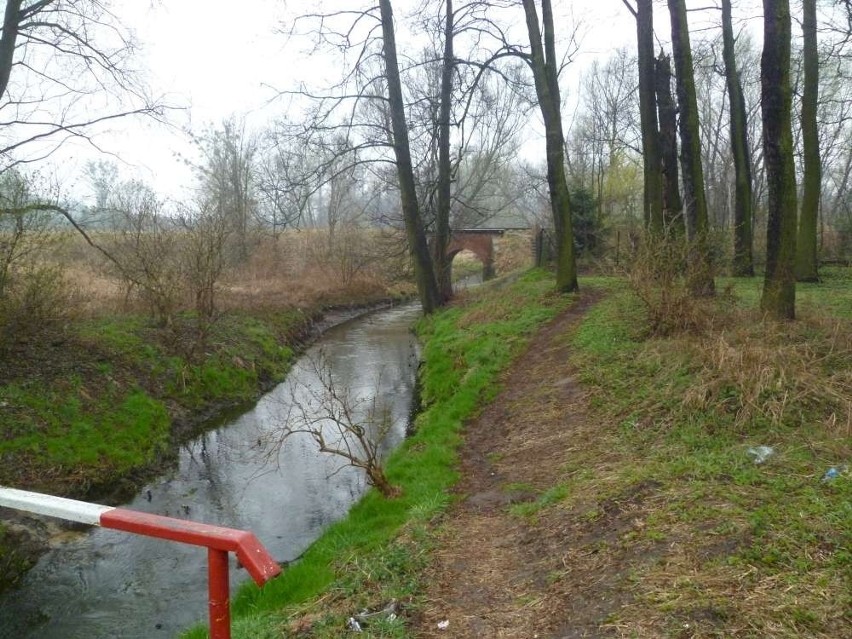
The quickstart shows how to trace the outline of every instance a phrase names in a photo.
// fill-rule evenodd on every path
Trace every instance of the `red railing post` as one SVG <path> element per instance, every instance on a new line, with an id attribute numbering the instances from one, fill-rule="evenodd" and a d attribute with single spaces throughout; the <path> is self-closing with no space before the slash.
<path id="1" fill-rule="evenodd" d="M 209 608 L 210 639 L 231 639 L 230 624 L 229 575 L 228 552 L 208 547 L 208 574 Z"/>

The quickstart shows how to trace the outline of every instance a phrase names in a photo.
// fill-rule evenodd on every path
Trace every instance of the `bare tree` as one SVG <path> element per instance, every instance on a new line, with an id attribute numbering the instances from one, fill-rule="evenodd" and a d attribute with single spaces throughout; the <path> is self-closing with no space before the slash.
<path id="1" fill-rule="evenodd" d="M 202 201 L 182 209 L 177 219 L 183 246 L 181 252 L 181 275 L 192 295 L 198 331 L 198 347 L 205 348 L 210 327 L 216 318 L 216 287 L 226 266 L 226 250 L 228 239 L 233 230 L 230 220 L 210 201 Z"/>
<path id="2" fill-rule="evenodd" d="M 393 426 L 389 410 L 380 403 L 376 395 L 369 397 L 357 397 L 347 388 L 341 387 L 334 379 L 331 368 L 321 350 L 315 357 L 308 357 L 305 372 L 309 378 L 308 382 L 300 384 L 294 382 L 291 386 L 287 415 L 273 432 L 266 445 L 268 455 L 275 453 L 291 438 L 302 435 L 310 437 L 321 451 L 343 460 L 344 465 L 363 470 L 369 485 L 376 487 L 384 497 L 400 496 L 400 488 L 391 484 L 385 474 L 382 456 L 384 442 Z"/>
<path id="3" fill-rule="evenodd" d="M 270 128 L 263 137 L 258 150 L 259 160 L 256 167 L 256 182 L 258 197 L 257 216 L 262 228 L 269 228 L 274 238 L 285 228 L 304 224 L 309 226 L 313 224 L 312 196 L 315 192 L 312 177 L 313 168 L 308 148 L 287 134 L 288 124 L 278 123 Z"/>
<path id="4" fill-rule="evenodd" d="M 418 14 L 419 25 L 430 37 L 430 43 L 423 51 L 421 58 L 405 76 L 410 103 L 409 110 L 412 133 L 412 155 L 415 159 L 415 173 L 424 221 L 430 237 L 436 274 L 444 300 L 451 295 L 451 257 L 446 254 L 451 229 L 479 226 L 508 209 L 515 197 L 500 182 L 509 162 L 514 160 L 517 130 L 530 105 L 522 91 L 529 85 L 522 77 L 522 65 L 518 63 L 498 64 L 502 54 L 510 56 L 502 41 L 490 35 L 496 19 L 493 13 L 485 13 L 487 8 L 497 8 L 495 3 L 470 0 L 466 2 L 439 2 L 440 15 L 435 15 L 425 1 Z M 481 46 L 483 38 L 498 47 L 499 55 Z M 460 55 L 456 51 L 456 40 L 465 47 Z M 473 33 L 484 34 L 478 41 L 468 36 Z"/>
<path id="5" fill-rule="evenodd" d="M 256 219 L 257 191 L 255 177 L 257 173 L 256 168 L 257 140 L 246 130 L 245 121 L 232 117 L 223 122 L 219 128 L 209 129 L 194 139 L 202 156 L 201 161 L 195 165 L 199 178 L 200 198 L 216 208 L 219 216 L 230 221 L 236 243 L 236 257 L 240 262 L 248 259 L 251 240 L 252 223 Z"/>
<path id="6" fill-rule="evenodd" d="M 444 300 L 452 296 L 451 263 L 446 253 L 450 238 L 450 222 L 452 167 L 450 155 L 450 133 L 453 91 L 453 78 L 455 66 L 454 45 L 454 25 L 455 17 L 452 0 L 444 0 L 445 13 L 444 18 L 444 45 L 441 66 L 441 77 L 438 122 L 438 176 L 435 231 L 433 245 L 437 282 L 439 293 Z"/>
<path id="7" fill-rule="evenodd" d="M 619 49 L 606 61 L 593 63 L 582 81 L 580 95 L 580 108 L 569 133 L 567 163 L 572 187 L 581 186 L 594 194 L 597 208 L 597 218 L 602 221 L 608 217 L 630 218 L 635 208 L 635 193 L 642 194 L 642 185 L 637 190 L 630 176 L 642 171 L 641 136 L 637 98 L 638 85 L 635 56 L 628 53 L 627 49 Z"/>
<path id="8" fill-rule="evenodd" d="M 162 117 L 163 106 L 148 96 L 144 87 L 130 68 L 129 62 L 136 49 L 130 33 L 113 14 L 108 0 L 6 0 L 0 46 L 0 155 L 3 159 L 0 169 L 46 157 L 65 141 L 72 138 L 83 138 L 94 144 L 91 134 L 101 125 L 119 118 L 135 115 Z M 99 96 L 98 110 L 91 109 L 91 96 Z"/>
<path id="9" fill-rule="evenodd" d="M 51 185 L 35 174 L 26 174 L 15 168 L 0 174 L 0 353 L 11 346 L 26 343 L 46 331 L 62 331 L 68 319 L 73 316 L 76 305 L 74 288 L 68 280 L 62 263 L 52 258 L 64 240 L 64 234 L 55 232 L 61 219 L 54 211 L 41 205 L 48 197 Z"/>
<path id="10" fill-rule="evenodd" d="M 690 262 L 692 273 L 690 277 L 694 292 L 700 295 L 713 295 L 714 284 L 708 234 L 709 230 L 702 164 L 699 119 L 692 60 L 692 54 L 684 0 L 668 0 L 671 23 L 672 42 L 680 120 L 679 124 L 681 143 L 681 161 L 683 178 L 686 229 L 689 241 L 695 245 Z"/>
<path id="11" fill-rule="evenodd" d="M 18 266 L 37 254 L 43 254 L 53 242 L 55 237 L 50 228 L 54 215 L 30 208 L 34 201 L 30 179 L 18 171 L 12 170 L 0 175 L 0 300 L 5 296 Z"/>
<path id="12" fill-rule="evenodd" d="M 419 296 L 425 314 L 429 314 L 441 305 L 441 297 L 435 275 L 433 261 L 428 247 L 418 200 L 410 151 L 408 131 L 399 73 L 392 7 L 390 0 L 379 0 L 383 47 L 383 57 L 387 87 L 387 95 L 394 151 L 407 240 L 414 264 Z"/>
<path id="13" fill-rule="evenodd" d="M 734 236 L 734 251 L 732 269 L 735 276 L 746 277 L 754 275 L 752 248 L 753 244 L 752 229 L 752 172 L 748 133 L 746 104 L 742 89 L 742 82 L 737 67 L 732 21 L 731 0 L 722 0 L 722 18 L 723 50 L 726 82 L 730 105 L 730 145 L 733 158 L 735 175 Z"/>
<path id="14" fill-rule="evenodd" d="M 803 42 L 803 69 L 804 73 L 801 104 L 801 119 L 803 167 L 803 189 L 796 250 L 795 273 L 798 281 L 818 282 L 817 232 L 822 176 L 818 124 L 819 60 L 817 34 L 816 0 L 803 0 L 803 18 L 802 22 Z"/>
<path id="15" fill-rule="evenodd" d="M 344 56 L 355 55 L 355 63 L 345 70 L 343 79 L 327 90 L 314 92 L 305 88 L 286 94 L 309 100 L 312 106 L 307 123 L 294 135 L 316 145 L 339 131 L 348 142 L 345 146 L 346 161 L 335 164 L 342 169 L 349 163 L 373 165 L 390 162 L 394 166 L 407 245 L 413 265 L 421 304 L 426 313 L 431 312 L 441 304 L 432 257 L 428 244 L 415 179 L 405 102 L 397 53 L 394 15 L 390 0 L 376 2 L 363 2 L 339 11 L 310 13 L 301 17 L 297 24 L 310 24 L 309 33 L 319 45 L 329 45 Z M 321 180 L 327 180 L 335 173 L 327 163 L 316 168 Z M 375 170 L 380 180 L 388 176 Z"/>
<path id="16" fill-rule="evenodd" d="M 180 306 L 184 290 L 181 274 L 181 252 L 180 241 L 170 217 L 164 212 L 163 202 L 149 186 L 139 181 L 128 181 L 118 185 L 107 199 L 107 210 L 118 226 L 110 241 L 94 244 L 89 235 L 84 235 L 107 259 L 117 277 L 122 280 L 127 289 L 127 295 L 138 294 L 161 326 L 171 326 L 176 312 Z"/>
<path id="17" fill-rule="evenodd" d="M 684 232 L 683 207 L 678 176 L 677 123 L 677 109 L 671 93 L 671 84 L 672 78 L 670 58 L 661 51 L 655 62 L 655 89 L 659 119 L 659 134 L 663 187 L 663 221 L 666 228 L 675 231 Z"/>
<path id="18" fill-rule="evenodd" d="M 637 56 L 639 72 L 639 96 L 644 167 L 644 214 L 646 226 L 654 232 L 660 232 L 663 226 L 661 160 L 655 94 L 655 73 L 653 11 L 651 0 L 637 0 L 635 9 L 627 0 L 622 1 L 637 20 Z"/>

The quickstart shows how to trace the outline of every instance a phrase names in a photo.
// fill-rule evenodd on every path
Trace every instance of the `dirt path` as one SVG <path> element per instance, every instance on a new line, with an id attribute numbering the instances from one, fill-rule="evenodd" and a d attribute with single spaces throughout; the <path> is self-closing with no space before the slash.
<path id="1" fill-rule="evenodd" d="M 571 507 L 536 509 L 536 502 L 548 501 L 547 492 L 563 480 L 572 455 L 595 429 L 589 422 L 586 402 L 571 363 L 570 338 L 584 312 L 596 301 L 596 295 L 588 293 L 538 333 L 526 351 L 502 378 L 505 390 L 466 428 L 462 456 L 462 477 L 456 490 L 462 497 L 441 524 L 439 543 L 427 576 L 426 606 L 415 633 L 423 637 L 483 638 L 584 637 L 607 636 L 607 631 L 599 629 L 607 614 L 620 604 L 617 586 L 621 570 L 612 561 L 575 561 L 577 551 L 608 532 L 582 523 Z M 616 519 L 623 509 L 617 508 L 612 513 Z"/>

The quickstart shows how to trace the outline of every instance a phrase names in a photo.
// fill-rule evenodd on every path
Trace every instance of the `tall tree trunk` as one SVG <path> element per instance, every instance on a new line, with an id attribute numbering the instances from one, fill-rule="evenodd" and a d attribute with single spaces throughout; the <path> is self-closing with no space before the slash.
<path id="1" fill-rule="evenodd" d="M 730 139 L 735 172 L 734 239 L 734 251 L 732 267 L 733 275 L 739 277 L 749 277 L 754 275 L 753 260 L 752 199 L 752 179 L 748 137 L 746 107 L 739 74 L 736 66 L 735 43 L 733 34 L 731 0 L 722 0 L 723 55 L 725 66 L 726 82 L 730 105 Z"/>
<path id="2" fill-rule="evenodd" d="M 404 221 L 408 245 L 413 261 L 419 296 L 425 315 L 433 312 L 440 304 L 440 297 L 434 272 L 433 264 L 424 229 L 417 198 L 404 105 L 401 86 L 395 40 L 392 8 L 390 0 L 379 0 L 381 16 L 385 64 L 389 107 L 391 118 L 393 141 Z"/>
<path id="3" fill-rule="evenodd" d="M 454 63 L 453 39 L 454 33 L 454 17 L 452 0 L 445 0 L 444 52 L 443 53 L 438 126 L 438 179 L 436 217 L 436 227 L 434 239 L 435 265 L 438 287 L 442 300 L 447 300 L 452 296 L 451 263 L 446 254 L 450 236 L 451 185 L 452 169 L 450 157 L 450 126 Z"/>
<path id="4" fill-rule="evenodd" d="M 779 319 L 793 319 L 795 315 L 795 288 L 794 265 L 796 246 L 796 217 L 797 201 L 791 125 L 792 95 L 790 79 L 791 21 L 788 0 L 764 0 L 764 45 L 761 60 L 761 106 L 763 125 L 764 162 L 766 172 L 768 199 L 766 269 L 760 307 L 767 313 Z"/>
<path id="5" fill-rule="evenodd" d="M 699 295 L 713 295 L 714 285 L 708 235 L 708 219 L 701 154 L 700 129 L 690 41 L 685 4 L 685 0 L 667 0 L 671 21 L 672 45 L 676 76 L 676 83 L 680 117 L 681 157 L 684 189 L 685 223 L 688 238 L 693 247 L 690 253 L 690 279 L 693 292 Z"/>
<path id="6" fill-rule="evenodd" d="M 550 0 L 542 0 L 542 20 L 544 31 L 544 47 L 534 0 L 522 0 L 525 13 L 531 48 L 531 65 L 539 104 L 545 127 L 547 171 L 551 204 L 557 243 L 557 268 L 556 279 L 557 289 L 562 292 L 570 292 L 578 289 L 573 233 L 568 185 L 565 174 L 564 153 L 564 139 L 561 120 L 561 105 L 558 82 L 558 61 L 556 57 L 552 9 Z"/>
<path id="7" fill-rule="evenodd" d="M 672 231 L 682 231 L 684 227 L 683 214 L 683 205 L 680 193 L 678 170 L 677 141 L 677 110 L 671 92 L 671 70 L 670 59 L 661 51 L 655 62 L 655 86 L 659 120 L 659 135 L 663 185 L 662 194 L 663 221 L 666 229 Z"/>
<path id="8" fill-rule="evenodd" d="M 644 169 L 643 174 L 644 189 L 643 196 L 644 219 L 647 228 L 656 233 L 661 232 L 663 227 L 663 198 L 660 143 L 656 110 L 654 41 L 652 0 L 637 0 L 637 9 L 635 14 L 637 23 L 637 48 L 639 83 L 640 121 Z"/>
<path id="9" fill-rule="evenodd" d="M 818 280 L 817 232 L 821 185 L 821 163 L 817 122 L 817 113 L 819 69 L 817 43 L 816 0 L 803 0 L 803 61 L 804 71 L 801 112 L 801 120 L 803 151 L 803 190 L 796 251 L 795 274 L 799 281 L 814 282 Z"/>
<path id="10" fill-rule="evenodd" d="M 0 36 L 0 97 L 4 97 L 11 74 L 21 13 L 20 9 L 22 4 L 22 0 L 7 0 L 4 15 L 4 19 L 2 31 L 2 36 Z"/>

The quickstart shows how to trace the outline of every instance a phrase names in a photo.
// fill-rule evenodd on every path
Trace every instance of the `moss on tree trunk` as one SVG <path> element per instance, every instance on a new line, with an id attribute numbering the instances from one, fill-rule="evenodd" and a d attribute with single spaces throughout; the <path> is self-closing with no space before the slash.
<path id="1" fill-rule="evenodd" d="M 761 105 L 763 124 L 763 143 L 768 195 L 767 238 L 766 268 L 760 308 L 775 318 L 792 320 L 795 316 L 795 288 L 794 265 L 796 246 L 796 226 L 797 200 L 791 126 L 792 94 L 790 83 L 791 20 L 788 0 L 764 0 L 764 45 L 761 61 Z"/>

